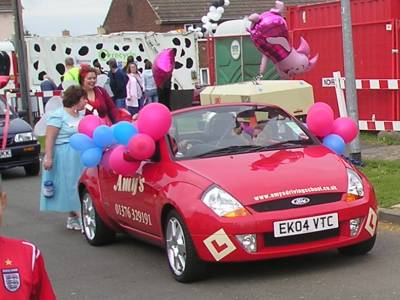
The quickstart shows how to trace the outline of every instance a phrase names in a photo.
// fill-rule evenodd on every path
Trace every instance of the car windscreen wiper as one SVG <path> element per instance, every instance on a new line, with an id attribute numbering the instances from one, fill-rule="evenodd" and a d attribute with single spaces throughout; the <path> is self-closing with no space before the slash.
<path id="1" fill-rule="evenodd" d="M 222 148 L 215 149 L 195 156 L 197 158 L 206 157 L 210 157 L 216 155 L 233 154 L 246 153 L 250 152 L 257 151 L 260 146 L 254 145 L 233 145 L 235 146 L 230 146 Z"/>
<path id="2" fill-rule="evenodd" d="M 313 141 L 310 139 L 302 139 L 298 140 L 288 140 L 271 144 L 265 147 L 268 148 L 275 148 L 280 146 L 284 146 L 289 145 L 287 146 L 294 145 L 309 145 L 313 144 Z"/>

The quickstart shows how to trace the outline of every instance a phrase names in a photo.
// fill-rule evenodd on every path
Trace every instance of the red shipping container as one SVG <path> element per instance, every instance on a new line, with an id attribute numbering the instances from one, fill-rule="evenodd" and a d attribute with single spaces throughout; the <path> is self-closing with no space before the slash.
<path id="1" fill-rule="evenodd" d="M 399 34 L 400 28 L 400 0 L 350 0 L 351 5 L 355 69 L 356 79 L 399 79 L 399 61 L 398 57 L 400 38 Z M 344 78 L 343 49 L 341 19 L 341 5 L 340 1 L 333 2 L 293 7 L 288 8 L 287 20 L 292 39 L 294 45 L 298 45 L 301 36 L 305 38 L 310 46 L 312 54 L 319 53 L 319 61 L 314 69 L 296 78 L 305 80 L 313 85 L 316 101 L 325 101 L 334 108 L 336 115 L 338 115 L 336 96 L 334 88 L 322 87 L 322 78 L 331 78 L 334 71 L 340 71 Z M 399 90 L 391 90 L 387 89 L 365 89 L 357 90 L 359 114 L 359 120 L 400 121 Z M 390 130 L 392 125 L 388 124 Z"/>

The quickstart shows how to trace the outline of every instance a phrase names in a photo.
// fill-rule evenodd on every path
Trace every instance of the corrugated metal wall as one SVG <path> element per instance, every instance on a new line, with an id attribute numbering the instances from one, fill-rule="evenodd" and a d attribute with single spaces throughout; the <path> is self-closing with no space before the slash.
<path id="1" fill-rule="evenodd" d="M 400 0 L 351 0 L 354 52 L 356 79 L 399 79 L 398 54 L 393 50 L 398 49 L 398 39 L 399 28 L 397 19 L 400 14 Z M 293 7 L 288 10 L 288 23 L 294 45 L 298 45 L 300 37 L 303 36 L 309 43 L 312 54 L 319 53 L 320 57 L 316 67 L 311 71 L 298 77 L 307 81 L 313 85 L 316 99 L 330 104 L 338 114 L 335 92 L 333 88 L 323 88 L 321 83 L 322 77 L 332 77 L 332 72 L 341 71 L 344 76 L 340 1 L 330 3 Z M 359 110 L 359 119 L 370 120 L 373 114 L 377 120 L 399 120 L 399 92 L 386 90 L 358 90 Z"/>

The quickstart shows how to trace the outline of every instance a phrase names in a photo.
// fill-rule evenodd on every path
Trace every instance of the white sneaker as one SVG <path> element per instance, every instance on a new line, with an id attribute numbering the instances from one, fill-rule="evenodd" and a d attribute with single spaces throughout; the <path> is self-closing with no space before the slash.
<path id="1" fill-rule="evenodd" d="M 68 217 L 67 222 L 66 228 L 70 230 L 77 230 L 81 231 L 80 217 Z"/>

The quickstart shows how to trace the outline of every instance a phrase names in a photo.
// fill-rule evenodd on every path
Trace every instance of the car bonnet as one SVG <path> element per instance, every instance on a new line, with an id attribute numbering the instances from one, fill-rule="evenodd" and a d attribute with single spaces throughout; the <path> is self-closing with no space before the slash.
<path id="1" fill-rule="evenodd" d="M 347 189 L 347 177 L 346 168 L 342 159 L 323 146 L 311 146 L 313 147 L 280 150 L 276 151 L 259 152 L 182 161 L 178 162 L 190 170 L 206 178 L 226 191 L 245 205 L 251 205 L 259 202 L 312 194 L 331 193 L 345 193 Z"/>

